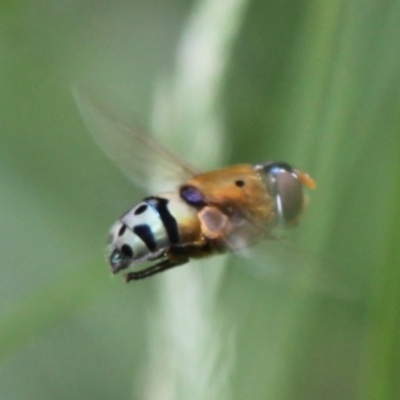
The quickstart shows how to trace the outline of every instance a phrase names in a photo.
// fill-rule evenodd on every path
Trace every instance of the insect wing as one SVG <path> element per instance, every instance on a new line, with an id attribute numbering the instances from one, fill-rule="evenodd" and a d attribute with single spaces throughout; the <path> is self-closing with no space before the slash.
<path id="1" fill-rule="evenodd" d="M 245 248 L 235 253 L 237 257 L 231 257 L 231 264 L 244 270 L 258 279 L 262 279 L 272 286 L 297 292 L 302 291 L 331 298 L 349 301 L 355 301 L 366 297 L 367 291 L 364 283 L 348 269 L 346 265 L 341 265 L 334 254 L 327 255 L 305 248 L 294 242 L 294 236 L 286 231 L 285 235 L 278 236 L 273 240 L 261 241 L 251 248 Z"/>
<path id="2" fill-rule="evenodd" d="M 171 153 L 148 135 L 144 134 L 142 130 L 128 123 L 112 112 L 111 108 L 100 102 L 90 91 L 74 86 L 73 91 L 74 97 L 84 121 L 96 142 L 110 159 L 115 162 L 130 180 L 147 189 L 150 181 L 156 185 L 159 191 L 174 189 L 177 185 L 191 178 L 200 172 Z"/>

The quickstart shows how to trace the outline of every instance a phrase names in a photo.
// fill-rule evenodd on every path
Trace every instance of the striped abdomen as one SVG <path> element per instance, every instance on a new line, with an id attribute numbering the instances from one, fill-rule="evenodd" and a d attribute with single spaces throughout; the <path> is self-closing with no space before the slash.
<path id="1" fill-rule="evenodd" d="M 196 210 L 184 202 L 177 193 L 165 193 L 158 196 L 146 198 L 120 218 L 111 229 L 111 240 L 110 245 L 111 249 L 110 262 L 112 270 L 115 273 L 133 264 L 153 259 L 157 254 L 173 245 L 192 242 L 198 240 L 201 235 L 200 226 Z"/>

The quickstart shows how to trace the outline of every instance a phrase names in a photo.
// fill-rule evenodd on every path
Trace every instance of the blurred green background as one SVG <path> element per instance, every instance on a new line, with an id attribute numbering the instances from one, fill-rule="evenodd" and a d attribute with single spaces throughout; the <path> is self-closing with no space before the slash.
<path id="1" fill-rule="evenodd" d="M 0 291 L 0 399 L 330 399 L 400 399 L 400 358 L 398 340 L 400 336 L 400 1 L 378 0 L 322 1 L 220 1 L 221 14 L 236 21 L 227 40 L 226 57 L 211 105 L 221 121 L 218 152 L 211 164 L 285 160 L 310 173 L 319 182 L 302 224 L 282 243 L 261 244 L 250 259 L 232 255 L 194 263 L 150 280 L 127 285 L 118 277 L 111 279 L 103 255 L 107 231 L 116 218 L 148 193 L 132 185 L 95 145 L 81 119 L 70 90 L 72 84 L 80 81 L 102 92 L 121 114 L 151 126 L 157 94 L 164 81 L 172 86 L 180 77 L 178 50 L 188 26 L 208 3 L 166 0 L 2 1 L 0 8 L 0 244 L 1 248 Z M 168 136 L 164 142 L 179 154 L 191 153 L 190 132 Z M 201 37 L 206 46 L 211 39 L 206 24 Z M 204 50 L 192 48 L 194 56 Z M 168 303 L 171 292 L 177 297 Z"/>

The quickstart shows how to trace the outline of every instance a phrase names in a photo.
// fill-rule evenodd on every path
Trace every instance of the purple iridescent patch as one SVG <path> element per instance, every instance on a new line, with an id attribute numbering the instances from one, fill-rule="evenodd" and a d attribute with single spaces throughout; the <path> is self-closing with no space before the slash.
<path id="1" fill-rule="evenodd" d="M 195 187 L 191 186 L 183 186 L 180 191 L 180 194 L 183 200 L 184 200 L 189 204 L 196 207 L 201 207 L 205 205 L 205 199 L 203 195 L 200 190 Z"/>

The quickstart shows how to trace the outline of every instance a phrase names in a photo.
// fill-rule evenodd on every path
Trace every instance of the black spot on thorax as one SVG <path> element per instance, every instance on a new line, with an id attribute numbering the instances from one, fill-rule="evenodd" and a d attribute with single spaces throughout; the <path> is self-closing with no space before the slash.
<path id="1" fill-rule="evenodd" d="M 242 180 L 236 180 L 235 183 L 235 185 L 239 187 L 243 187 L 245 186 L 245 182 Z"/>

